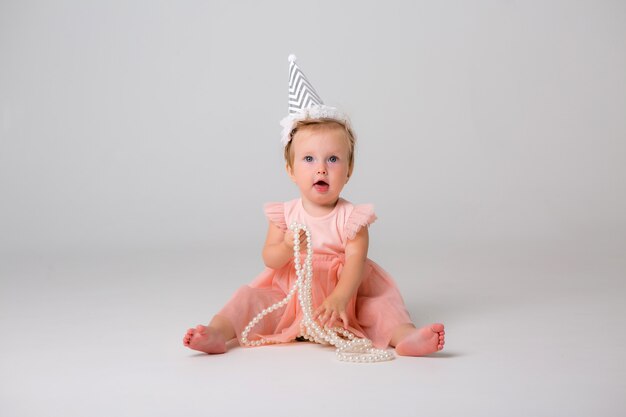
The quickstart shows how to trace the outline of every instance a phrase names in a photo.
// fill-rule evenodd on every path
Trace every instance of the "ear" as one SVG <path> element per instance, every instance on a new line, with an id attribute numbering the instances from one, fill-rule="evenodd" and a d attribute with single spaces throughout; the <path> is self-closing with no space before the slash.
<path id="1" fill-rule="evenodd" d="M 347 183 L 349 180 L 351 176 L 353 171 L 353 167 L 349 167 L 351 168 L 349 169 L 345 183 Z"/>
<path id="2" fill-rule="evenodd" d="M 293 169 L 288 165 L 290 164 L 286 163 L 285 168 L 288 175 L 294 183 L 295 181 L 296 183 L 295 175 L 294 177 Z"/>

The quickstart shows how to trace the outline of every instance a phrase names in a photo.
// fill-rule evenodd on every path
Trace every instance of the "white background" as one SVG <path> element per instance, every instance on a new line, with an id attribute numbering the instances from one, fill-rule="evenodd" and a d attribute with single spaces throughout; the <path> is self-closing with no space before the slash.
<path id="1" fill-rule="evenodd" d="M 203 394 L 221 411 L 293 410 L 291 401 L 305 402 L 305 395 L 329 396 L 329 412 L 341 411 L 345 400 L 365 416 L 392 409 L 399 415 L 461 415 L 621 415 L 626 409 L 622 395 L 626 368 L 616 363 L 626 344 L 623 327 L 626 260 L 626 4 L 618 1 L 335 2 L 153 1 L 4 1 L 0 1 L 0 348 L 0 411 L 7 415 L 105 415 L 174 415 L 183 407 L 185 415 L 207 415 L 209 404 L 194 400 Z M 298 197 L 284 170 L 278 122 L 287 111 L 287 56 L 292 53 L 325 102 L 350 113 L 359 139 L 355 172 L 343 196 L 356 203 L 374 203 L 380 220 L 371 228 L 370 256 L 395 275 L 416 324 L 445 321 L 449 352 L 432 358 L 398 360 L 366 371 L 339 365 L 329 351 L 310 346 L 234 350 L 219 357 L 196 356 L 179 345 L 186 328 L 209 319 L 237 287 L 251 280 L 262 268 L 260 252 L 267 226 L 262 203 Z M 254 385 L 271 375 L 272 384 Z M 230 394 L 209 395 L 227 387 Z"/>

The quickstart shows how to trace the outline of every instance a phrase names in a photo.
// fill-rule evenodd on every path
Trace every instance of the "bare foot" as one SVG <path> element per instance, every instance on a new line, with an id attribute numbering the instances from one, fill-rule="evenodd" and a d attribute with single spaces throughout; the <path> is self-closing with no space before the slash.
<path id="1" fill-rule="evenodd" d="M 190 328 L 185 335 L 183 339 L 184 345 L 192 349 L 204 352 L 210 354 L 226 353 L 226 343 L 222 334 L 215 328 L 199 325 L 195 328 Z"/>
<path id="2" fill-rule="evenodd" d="M 445 343 L 445 333 L 443 324 L 436 323 L 422 328 L 413 330 L 409 333 L 396 345 L 395 350 L 400 356 L 422 356 L 442 350 Z"/>

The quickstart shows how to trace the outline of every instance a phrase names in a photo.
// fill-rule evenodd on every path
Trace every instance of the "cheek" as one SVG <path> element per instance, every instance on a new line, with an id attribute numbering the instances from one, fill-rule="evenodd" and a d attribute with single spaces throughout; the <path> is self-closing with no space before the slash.
<path id="1" fill-rule="evenodd" d="M 348 168 L 347 164 L 341 163 L 337 164 L 333 164 L 328 166 L 328 170 L 334 174 L 339 175 L 343 175 L 343 174 L 347 175 L 348 169 Z"/>
<path id="2" fill-rule="evenodd" d="M 310 168 L 307 166 L 303 164 L 299 164 L 294 167 L 294 174 L 296 178 L 304 178 L 309 176 L 310 174 Z"/>

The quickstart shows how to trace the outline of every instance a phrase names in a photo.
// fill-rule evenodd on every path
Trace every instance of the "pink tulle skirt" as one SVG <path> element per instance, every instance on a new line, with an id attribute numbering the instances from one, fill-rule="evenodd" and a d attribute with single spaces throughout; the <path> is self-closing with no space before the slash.
<path id="1" fill-rule="evenodd" d="M 376 347 L 383 348 L 388 346 L 393 332 L 400 324 L 412 323 L 403 300 L 394 281 L 389 274 L 374 262 L 367 258 L 364 270 L 364 277 L 356 295 L 351 300 L 347 309 L 349 325 L 348 329 L 359 337 L 368 337 Z M 250 321 L 264 309 L 284 299 L 298 278 L 292 260 L 283 267 L 276 270 L 267 268 L 249 284 L 238 288 L 227 304 L 216 314 L 230 320 L 241 345 L 241 334 Z M 249 333 L 248 338 L 252 342 L 260 337 L 278 342 L 291 342 L 300 334 L 300 322 L 303 316 L 296 293 L 286 305 L 265 316 Z M 345 259 L 343 255 L 329 255 L 313 254 L 312 300 L 314 309 L 321 304 L 337 285 Z"/>

